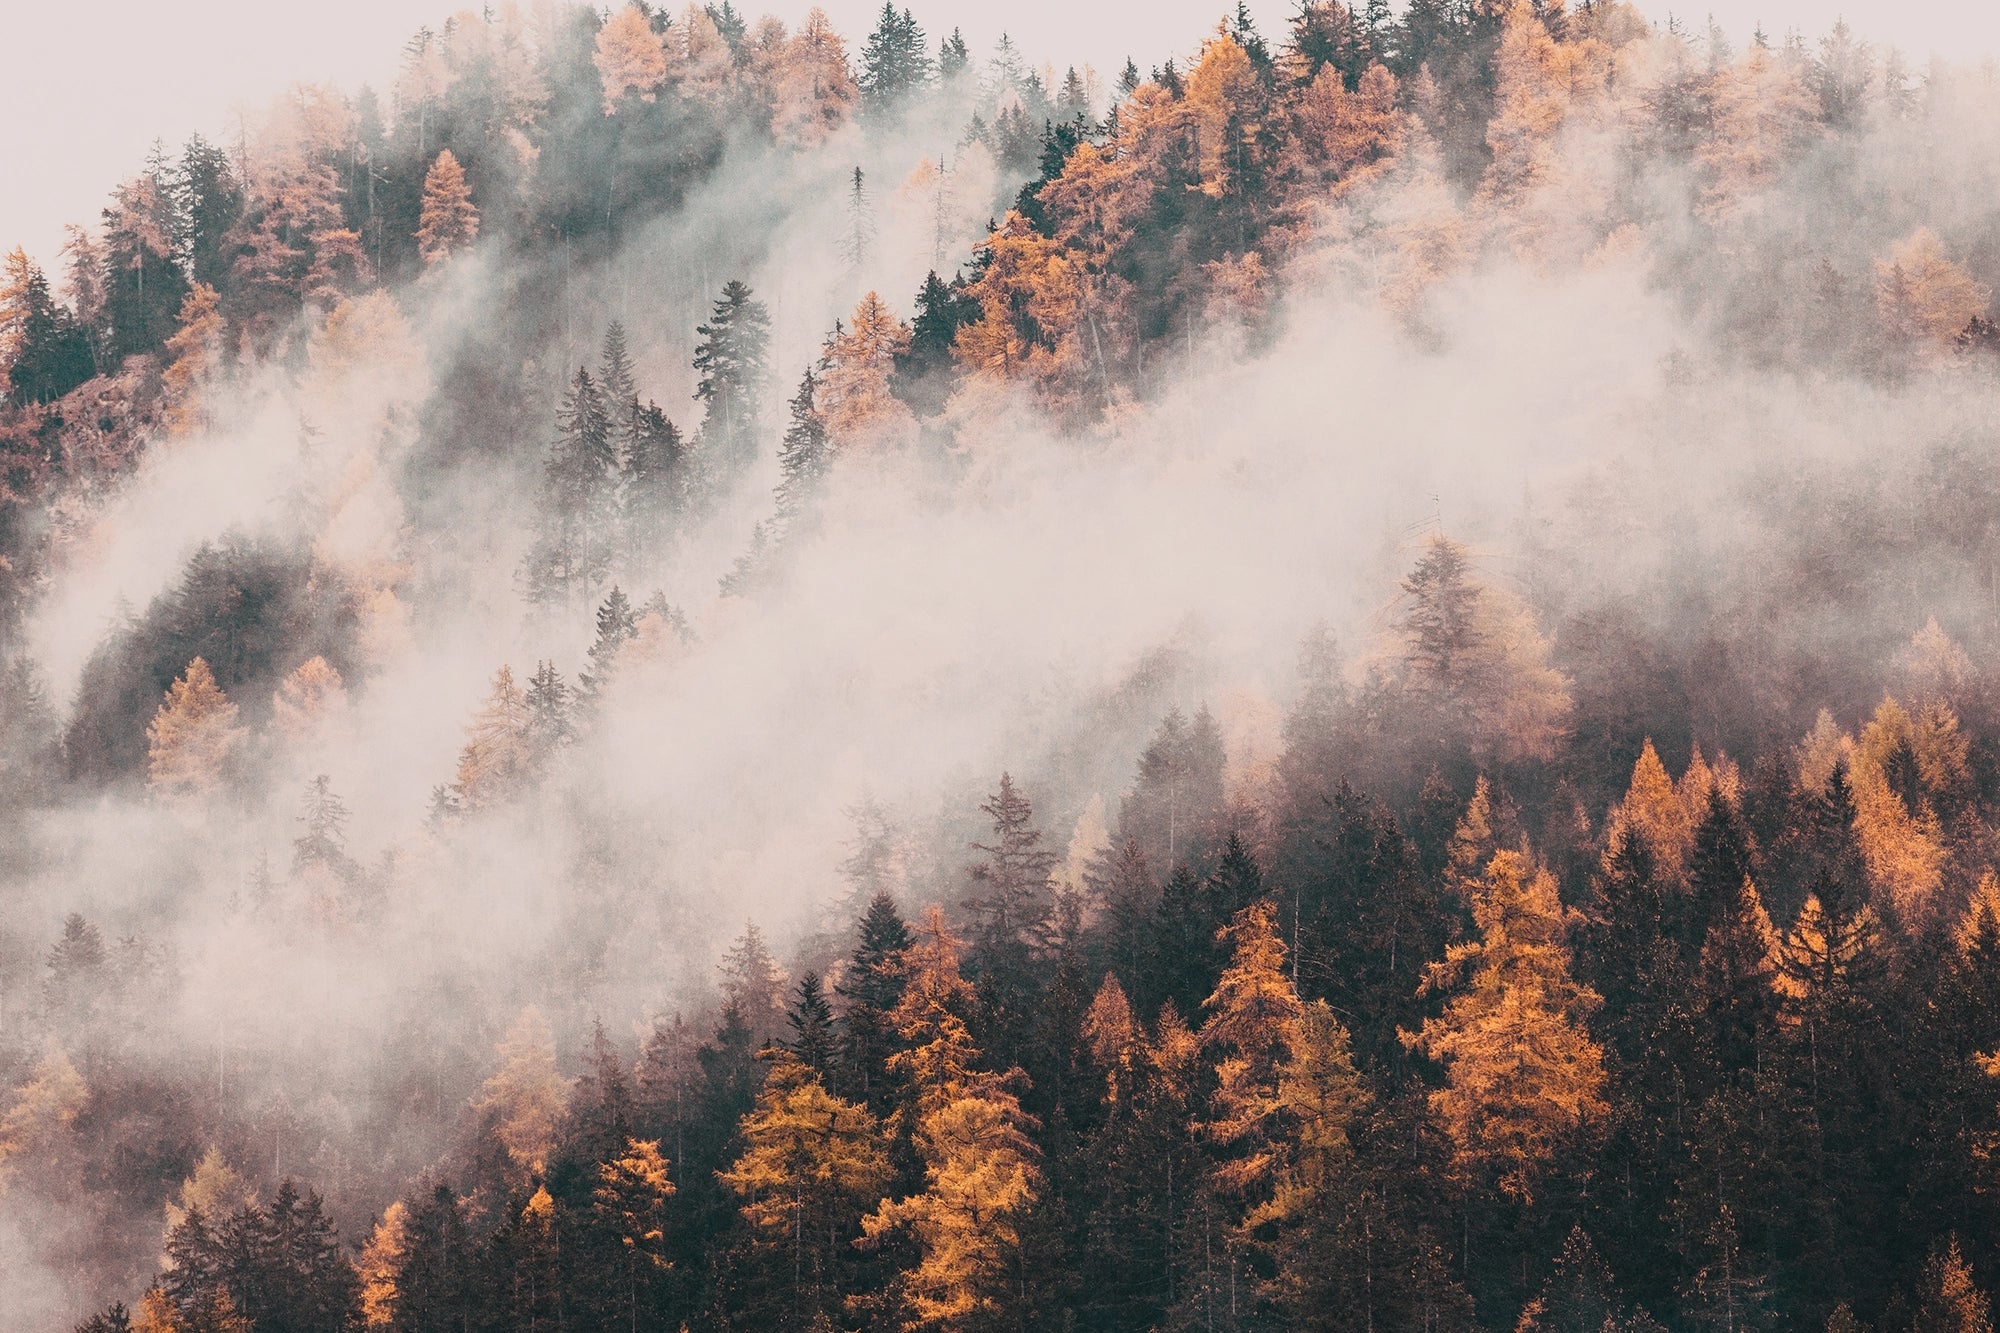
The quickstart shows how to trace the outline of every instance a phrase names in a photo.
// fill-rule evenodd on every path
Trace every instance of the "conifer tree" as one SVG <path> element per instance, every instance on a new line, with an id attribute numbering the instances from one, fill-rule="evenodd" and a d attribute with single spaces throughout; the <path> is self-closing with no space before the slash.
<path id="1" fill-rule="evenodd" d="M 786 539 L 806 535 L 812 530 L 816 498 L 831 461 L 826 423 L 816 403 L 820 380 L 809 365 L 789 405 L 789 423 L 779 450 L 780 479 L 774 490 L 778 522 Z"/>
<path id="2" fill-rule="evenodd" d="M 820 974 L 806 970 L 795 988 L 793 1001 L 787 1009 L 786 1018 L 791 1036 L 784 1044 L 786 1049 L 817 1077 L 826 1078 L 833 1070 L 836 1039 L 833 1015 Z"/>
<path id="3" fill-rule="evenodd" d="M 515 683 L 510 668 L 503 665 L 495 674 L 488 699 L 469 724 L 452 791 L 465 808 L 474 810 L 501 803 L 513 794 L 532 772 L 529 728 L 531 717 L 526 697 Z"/>
<path id="4" fill-rule="evenodd" d="M 891 1069 L 906 1078 L 914 1096 L 908 1111 L 925 1172 L 925 1190 L 901 1200 L 886 1200 L 862 1222 L 865 1236 L 878 1245 L 892 1233 L 905 1230 L 914 1236 L 921 1257 L 896 1283 L 901 1302 L 914 1326 L 947 1328 L 1003 1317 L 1022 1276 L 1017 1272 L 1022 1218 L 1037 1199 L 1042 1183 L 1036 1149 L 1027 1132 L 1033 1126 L 1007 1085 L 1019 1075 L 998 1076 L 976 1070 L 980 1055 L 961 1016 L 972 996 L 959 970 L 960 941 L 949 933 L 938 907 L 930 908 L 909 952 L 908 985 L 891 1018 L 907 1047 L 890 1058 Z"/>
<path id="5" fill-rule="evenodd" d="M 903 960 L 912 938 L 891 894 L 876 892 L 858 925 L 859 939 L 848 967 L 840 975 L 834 989 L 844 1002 L 838 1025 L 840 1049 L 840 1087 L 880 1110 L 886 1108 L 884 1080 L 896 1037 L 890 1019 L 905 989 Z"/>
<path id="6" fill-rule="evenodd" d="M 907 8 L 899 14 L 892 3 L 884 3 L 875 27 L 862 48 L 859 81 L 862 90 L 864 108 L 875 114 L 885 114 L 929 81 L 933 70 L 925 35 Z M 950 42 L 947 38 L 947 60 Z"/>
<path id="7" fill-rule="evenodd" d="M 593 1216 L 617 1239 L 622 1251 L 625 1285 L 626 1327 L 635 1331 L 656 1319 L 649 1293 L 653 1278 L 670 1263 L 665 1256 L 665 1205 L 677 1191 L 657 1142 L 627 1139 L 621 1154 L 600 1164 L 591 1201 Z"/>
<path id="8" fill-rule="evenodd" d="M 1571 1136 L 1604 1113 L 1602 1054 L 1581 1023 L 1600 1003 L 1595 993 L 1571 979 L 1561 908 L 1553 878 L 1515 851 L 1497 852 L 1476 891 L 1472 911 L 1482 939 L 1452 947 L 1445 960 L 1432 966 L 1426 988 L 1457 988 L 1441 1016 L 1426 1020 L 1413 1044 L 1446 1067 L 1447 1085 L 1430 1094 L 1430 1106 L 1450 1135 L 1461 1171 L 1494 1170 L 1504 1194 L 1530 1199 L 1538 1177 Z"/>
<path id="9" fill-rule="evenodd" d="M 523 1009 L 496 1050 L 501 1058 L 500 1068 L 486 1081 L 477 1104 L 495 1139 L 522 1177 L 540 1176 L 556 1143 L 556 1135 L 570 1086 L 556 1069 L 552 1032 L 539 1010 L 531 1005 Z"/>
<path id="10" fill-rule="evenodd" d="M 1953 1235 L 1933 1250 L 1925 1264 L 1918 1285 L 1918 1301 L 1911 1327 L 1919 1333 L 1991 1333 L 1992 1325 L 1989 1299 L 1975 1284 L 1971 1270 L 1962 1256 L 1957 1237 Z"/>
<path id="11" fill-rule="evenodd" d="M 573 711 L 573 690 L 547 660 L 538 663 L 524 696 L 526 717 L 524 737 L 530 763 L 536 770 L 545 770 L 553 756 L 576 739 Z"/>
<path id="12" fill-rule="evenodd" d="M 236 725 L 237 710 L 219 687 L 205 659 L 195 657 L 169 691 L 147 730 L 150 787 L 158 798 L 171 801 L 193 800 L 214 792 L 224 780 L 245 732 Z"/>
<path id="13" fill-rule="evenodd" d="M 753 1312 L 803 1329 L 816 1315 L 830 1316 L 840 1311 L 853 1265 L 851 1239 L 860 1232 L 862 1218 L 893 1177 L 876 1120 L 865 1107 L 831 1095 L 808 1065 L 787 1052 L 774 1058 L 769 1076 L 739 1131 L 744 1151 L 719 1179 L 742 1200 L 740 1212 L 754 1230 L 753 1257 L 788 1276 L 789 1299 Z"/>
<path id="14" fill-rule="evenodd" d="M 610 417 L 601 391 L 587 370 L 578 368 L 558 412 L 558 433 L 545 466 L 539 536 L 523 570 L 526 590 L 532 601 L 560 603 L 594 591 L 608 571 L 614 542 L 619 461 L 612 439 Z"/>
<path id="15" fill-rule="evenodd" d="M 715 303 L 710 319 L 696 329 L 700 337 L 693 364 L 698 376 L 696 398 L 706 406 L 700 436 L 700 457 L 707 484 L 724 484 L 754 460 L 762 416 L 769 336 L 769 311 L 741 281 L 730 280 Z"/>
<path id="16" fill-rule="evenodd" d="M 743 933 L 725 955 L 720 965 L 725 1000 L 739 1012 L 753 1039 L 752 1050 L 760 1049 L 774 1038 L 785 1018 L 784 973 L 766 945 L 761 931 L 754 922 L 747 922 Z"/>
<path id="17" fill-rule="evenodd" d="M 440 152 L 425 177 L 417 241 L 419 253 L 425 263 L 435 265 L 469 248 L 478 235 L 479 219 L 463 169 L 450 149 Z"/>
<path id="18" fill-rule="evenodd" d="M 580 674 L 581 694 L 587 705 L 595 707 L 616 675 L 619 656 L 625 645 L 637 637 L 637 617 L 621 588 L 614 584 L 596 613 L 597 636 L 588 652 L 590 666 Z"/>
<path id="19" fill-rule="evenodd" d="M 691 480 L 686 446 L 678 429 L 655 403 L 650 402 L 634 411 L 630 443 L 622 461 L 621 484 L 623 525 L 626 541 L 625 555 L 629 568 L 661 554 L 674 533 L 676 521 L 689 505 Z"/>

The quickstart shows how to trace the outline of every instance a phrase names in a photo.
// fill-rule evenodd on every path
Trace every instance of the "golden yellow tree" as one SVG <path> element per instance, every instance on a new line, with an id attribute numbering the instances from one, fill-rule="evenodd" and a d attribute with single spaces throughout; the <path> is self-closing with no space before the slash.
<path id="1" fill-rule="evenodd" d="M 635 95 L 643 102 L 653 102 L 668 73 L 667 54 L 659 36 L 653 32 L 648 15 L 636 5 L 627 5 L 609 18 L 597 32 L 593 60 L 602 84 L 604 115 L 614 115 L 626 95 Z"/>
<path id="2" fill-rule="evenodd" d="M 169 434 L 183 437 L 213 424 L 205 392 L 220 372 L 223 352 L 224 319 L 220 311 L 220 298 L 215 288 L 197 282 L 184 299 L 179 316 L 179 327 L 165 344 L 166 367 L 161 376 L 165 400 L 164 423 Z"/>
<path id="3" fill-rule="evenodd" d="M 1516 0 L 1504 17 L 1500 45 L 1495 57 L 1496 105 L 1486 133 L 1493 158 L 1481 185 L 1481 203 L 1488 208 L 1505 209 L 1521 203 L 1532 192 L 1559 179 L 1563 160 L 1557 136 L 1572 109 L 1595 95 L 1603 86 L 1605 47 L 1589 37 L 1577 42 L 1556 42 L 1534 5 Z"/>
<path id="4" fill-rule="evenodd" d="M 220 787 L 245 733 L 236 725 L 237 709 L 221 690 L 205 660 L 197 656 L 166 694 L 163 703 L 148 727 L 150 787 L 157 798 L 172 801 L 197 799 Z"/>
<path id="5" fill-rule="evenodd" d="M 502 1061 L 498 1070 L 486 1081 L 476 1107 L 486 1116 L 494 1137 L 517 1168 L 528 1177 L 539 1176 L 545 1167 L 566 1105 L 570 1083 L 557 1072 L 551 1029 L 539 1009 L 531 1005 L 524 1008 L 497 1049 Z"/>
<path id="6" fill-rule="evenodd" d="M 1453 993 L 1442 1015 L 1427 1020 L 1410 1043 L 1446 1067 L 1446 1085 L 1430 1094 L 1430 1107 L 1454 1143 L 1456 1164 L 1466 1175 L 1495 1170 L 1503 1193 L 1529 1199 L 1538 1177 L 1564 1142 L 1604 1113 L 1602 1051 L 1583 1028 L 1583 1020 L 1600 1002 L 1595 992 L 1571 979 L 1563 913 L 1553 877 L 1518 851 L 1495 854 L 1474 896 L 1473 911 L 1482 939 L 1450 948 L 1446 959 L 1432 966 L 1424 987 Z"/>
<path id="7" fill-rule="evenodd" d="M 1376 177 L 1402 149 L 1407 126 L 1397 103 L 1398 88 L 1394 75 L 1379 64 L 1370 66 L 1353 92 L 1348 91 L 1341 73 L 1330 65 L 1324 67 L 1299 94 L 1292 108 L 1293 131 L 1283 151 L 1286 173 L 1301 191 L 1331 200 Z"/>
<path id="8" fill-rule="evenodd" d="M 665 1203 L 676 1191 L 658 1141 L 627 1139 L 622 1155 L 600 1164 L 591 1210 L 619 1241 L 626 1262 L 628 1322 L 636 1328 L 642 1307 L 641 1288 L 647 1277 L 670 1266 L 665 1254 Z"/>
<path id="9" fill-rule="evenodd" d="M 11 1105 L 0 1118 L 0 1190 L 4 1189 L 8 1166 L 70 1127 L 85 1104 L 89 1089 L 60 1044 L 52 1035 L 45 1040 L 43 1054 L 31 1071 L 30 1079 L 15 1091 Z"/>
<path id="10" fill-rule="evenodd" d="M 401 1200 L 391 1203 L 376 1224 L 356 1263 L 363 1326 L 372 1329 L 394 1328 L 399 1289 L 397 1284 L 408 1253 L 407 1210 Z"/>
<path id="11" fill-rule="evenodd" d="M 1196 134 L 1197 165 L 1202 191 L 1216 197 L 1232 192 L 1241 176 L 1243 156 L 1254 151 L 1253 142 L 1261 126 L 1262 84 L 1246 50 L 1225 31 L 1208 40 L 1186 81 L 1185 101 L 1191 113 Z"/>
<path id="12" fill-rule="evenodd" d="M 816 7 L 809 10 L 798 31 L 775 53 L 768 77 L 772 102 L 772 133 L 777 142 L 802 149 L 816 147 L 846 122 L 858 102 L 859 91 L 848 64 L 844 43 L 824 11 Z"/>
<path id="13" fill-rule="evenodd" d="M 1019 1247 L 1020 1218 L 1037 1197 L 1041 1182 L 1035 1147 L 1025 1131 L 1031 1123 L 1008 1085 L 1019 1078 L 1018 1070 L 1004 1076 L 974 1070 L 979 1054 L 958 1012 L 973 996 L 958 967 L 963 943 L 947 930 L 940 907 L 930 907 L 905 958 L 909 984 L 889 1018 L 909 1047 L 891 1057 L 889 1066 L 909 1080 L 914 1096 L 915 1141 L 925 1167 L 926 1189 L 899 1201 L 886 1200 L 862 1222 L 865 1237 L 872 1243 L 901 1228 L 918 1242 L 920 1261 L 898 1277 L 899 1294 L 914 1327 L 952 1328 L 997 1310 Z"/>
<path id="14" fill-rule="evenodd" d="M 917 425 L 910 409 L 889 391 L 897 355 L 908 348 L 912 332 L 872 290 L 856 305 L 851 323 L 828 340 L 815 401 L 835 449 L 872 446 L 892 446 L 914 440 Z"/>
<path id="15" fill-rule="evenodd" d="M 1212 1117 L 1205 1127 L 1207 1134 L 1236 1153 L 1218 1168 L 1217 1178 L 1226 1188 L 1240 1192 L 1263 1177 L 1270 1166 L 1273 1138 L 1270 1122 L 1279 1105 L 1278 1076 L 1303 1009 L 1285 968 L 1285 947 L 1276 930 L 1274 905 L 1267 898 L 1239 911 L 1218 936 L 1231 944 L 1232 958 L 1204 1007 L 1209 1012 L 1199 1034 L 1205 1048 L 1219 1055 Z"/>
<path id="16" fill-rule="evenodd" d="M 166 1232 L 170 1232 L 181 1223 L 189 1211 L 198 1209 L 208 1219 L 222 1219 L 255 1202 L 256 1194 L 250 1183 L 231 1167 L 216 1146 L 210 1145 L 192 1174 L 184 1180 L 175 1198 L 168 1200 L 164 1206 Z"/>
<path id="17" fill-rule="evenodd" d="M 425 176 L 417 237 L 419 252 L 426 264 L 436 264 L 471 246 L 478 234 L 479 218 L 463 168 L 451 151 L 447 149 L 440 152 Z"/>
<path id="18" fill-rule="evenodd" d="M 796 1314 L 809 1307 L 828 1311 L 837 1298 L 840 1259 L 859 1230 L 862 1218 L 895 1174 L 882 1145 L 880 1126 L 867 1108 L 830 1094 L 811 1068 L 787 1052 L 777 1054 L 755 1105 L 738 1128 L 745 1150 L 718 1179 L 741 1199 L 740 1212 L 754 1229 L 761 1252 L 790 1254 Z"/>
<path id="19" fill-rule="evenodd" d="M 1651 738 L 1647 738 L 1634 768 L 1625 798 L 1613 809 L 1607 822 L 1606 866 L 1610 864 L 1626 837 L 1640 837 L 1652 853 L 1655 865 L 1661 874 L 1677 880 L 1683 873 L 1692 843 L 1695 821 L 1657 753 Z"/>
<path id="20" fill-rule="evenodd" d="M 1742 209 L 1775 180 L 1784 162 L 1814 131 L 1819 105 L 1792 61 L 1777 59 L 1763 44 L 1755 44 L 1737 65 L 1718 71 L 1711 84 L 1712 125 L 1707 139 L 1696 149 L 1696 161 L 1703 174 L 1703 210 L 1712 216 L 1721 216 Z"/>
<path id="21" fill-rule="evenodd" d="M 1854 828 L 1872 885 L 1894 903 L 1898 915 L 1912 925 L 1924 921 L 1942 883 L 1945 854 L 1942 829 L 1932 802 L 1936 795 L 1965 780 L 1963 741 L 1947 708 L 1940 703 L 1930 726 L 1921 730 L 1900 703 L 1886 697 L 1850 749 L 1849 777 L 1855 806 Z M 1914 766 L 1915 772 L 1898 778 L 1893 767 Z"/>
<path id="22" fill-rule="evenodd" d="M 468 728 L 466 746 L 462 749 L 454 786 L 467 808 L 476 809 L 499 802 L 512 794 L 531 769 L 532 753 L 528 733 L 530 717 L 525 694 L 515 682 L 509 667 L 503 666 L 496 672 L 488 699 Z"/>
<path id="23" fill-rule="evenodd" d="M 1887 257 L 1876 262 L 1876 295 L 1878 311 L 1886 329 L 1893 336 L 1938 352 L 1949 351 L 1956 337 L 1976 315 L 1985 314 L 1992 292 L 1948 256 L 1939 237 L 1928 227 L 1920 227 L 1892 247 Z"/>
<path id="24" fill-rule="evenodd" d="M 345 710 L 346 694 L 340 673 L 321 656 L 315 656 L 302 663 L 289 674 L 274 693 L 272 701 L 272 724 L 279 734 L 295 744 L 311 741 L 321 735 L 325 727 Z"/>

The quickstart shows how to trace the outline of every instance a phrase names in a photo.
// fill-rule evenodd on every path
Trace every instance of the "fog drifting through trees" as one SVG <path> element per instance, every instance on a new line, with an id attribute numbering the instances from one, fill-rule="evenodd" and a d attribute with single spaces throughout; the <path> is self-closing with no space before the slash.
<path id="1" fill-rule="evenodd" d="M 1652 25 L 1631 8 L 1417 5 L 1399 19 L 1325 4 L 1262 36 L 1232 17 L 1158 71 L 1036 71 L 1045 53 L 953 52 L 948 13 L 784 33 L 728 10 L 499 13 L 419 36 L 382 96 L 302 87 L 243 146 L 161 156 L 73 246 L 71 275 L 0 274 L 1 500 L 0 1308 L 9 1327 L 64 1329 L 121 1300 L 154 1329 L 420 1327 L 400 1226 L 464 1226 L 480 1327 L 1218 1327 L 1560 1327 L 1586 1281 L 1619 1327 L 1911 1326 L 2000 1278 L 1990 1201 L 1993 889 L 2000 475 L 1993 466 L 2000 96 L 1981 70 L 1910 71 L 1851 32 L 1771 42 Z M 196 1281 L 185 1209 L 251 1219 L 215 1243 L 247 1254 L 293 1205 L 338 1225 L 309 1278 Z M 1524 1093 L 1469 1083 L 1492 1023 L 1525 993 L 1546 1081 Z M 833 1125 L 821 1193 L 784 1198 L 787 1124 Z M 884 891 L 913 939 L 877 975 L 856 962 L 857 925 Z M 331 1293 L 328 1310 L 221 1310 L 260 1284 Z M 938 1178 L 960 1167 L 990 1188 L 991 1216 L 969 1229 Z M 1929 1056 L 1928 1082 L 1891 1102 L 1901 1060 Z M 1119 1248 L 1150 1208 L 1162 1252 Z M 1797 1152 L 1745 1142 L 1774 1120 Z"/>

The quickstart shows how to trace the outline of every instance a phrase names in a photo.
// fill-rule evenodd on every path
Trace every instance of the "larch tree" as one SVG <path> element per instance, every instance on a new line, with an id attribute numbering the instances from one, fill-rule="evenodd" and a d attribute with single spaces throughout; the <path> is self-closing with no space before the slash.
<path id="1" fill-rule="evenodd" d="M 166 367 L 161 376 L 166 400 L 164 419 L 168 432 L 179 437 L 191 434 L 214 424 L 207 391 L 222 373 L 225 325 L 216 288 L 199 282 L 191 288 L 181 308 L 178 328 L 165 342 Z"/>
<path id="2" fill-rule="evenodd" d="M 658 1141 L 627 1139 L 621 1153 L 599 1165 L 591 1202 L 592 1214 L 619 1243 L 625 1278 L 626 1325 L 634 1332 L 654 1318 L 647 1297 L 653 1278 L 670 1265 L 666 1256 L 665 1203 L 677 1192 Z"/>
<path id="3" fill-rule="evenodd" d="M 915 420 L 908 407 L 890 392 L 897 359 L 910 347 L 911 329 L 894 315 L 873 290 L 856 306 L 851 323 L 828 340 L 815 403 L 834 447 L 841 450 L 870 447 L 890 447 L 915 440 Z"/>
<path id="4" fill-rule="evenodd" d="M 560 1075 L 556 1067 L 553 1037 L 546 1019 L 534 1005 L 523 1009 L 496 1049 L 502 1064 L 487 1080 L 476 1103 L 494 1138 L 523 1178 L 539 1177 L 555 1147 L 570 1088 L 570 1081 Z"/>
<path id="5" fill-rule="evenodd" d="M 849 119 L 861 96 L 846 57 L 845 44 L 825 12 L 816 6 L 808 11 L 800 27 L 777 55 L 771 78 L 773 136 L 779 143 L 801 149 L 816 148 Z"/>
<path id="6" fill-rule="evenodd" d="M 426 264 L 437 264 L 470 247 L 478 234 L 479 218 L 463 168 L 450 149 L 440 152 L 425 176 L 417 237 L 419 253 Z"/>
<path id="7" fill-rule="evenodd" d="M 157 798 L 170 801 L 193 800 L 210 794 L 223 783 L 246 732 L 236 725 L 237 709 L 220 688 L 206 661 L 197 656 L 166 694 L 163 703 L 147 728 L 149 785 Z"/>
<path id="8" fill-rule="evenodd" d="M 532 772 L 529 729 L 530 715 L 525 694 L 516 683 L 510 668 L 503 665 L 495 674 L 488 698 L 467 728 L 467 740 L 460 755 L 453 789 L 468 810 L 499 804 L 513 794 Z"/>
<path id="9" fill-rule="evenodd" d="M 272 725 L 286 740 L 295 745 L 307 743 L 323 737 L 328 729 L 345 711 L 347 699 L 341 675 L 323 656 L 314 655 L 289 673 L 272 697 Z"/>
<path id="10" fill-rule="evenodd" d="M 645 8 L 628 4 L 610 17 L 596 33 L 593 61 L 602 84 L 604 115 L 615 115 L 626 98 L 632 97 L 643 103 L 653 103 L 668 74 L 668 60 L 660 36 L 654 32 Z"/>
<path id="11" fill-rule="evenodd" d="M 1515 850 L 1496 853 L 1475 892 L 1473 914 L 1481 939 L 1453 947 L 1426 977 L 1426 988 L 1453 992 L 1442 1015 L 1427 1020 L 1411 1043 L 1446 1067 L 1446 1085 L 1430 1094 L 1430 1106 L 1454 1144 L 1456 1165 L 1466 1172 L 1496 1171 L 1502 1192 L 1526 1200 L 1549 1163 L 1581 1129 L 1605 1113 L 1603 1053 L 1584 1028 L 1584 1020 L 1600 1003 L 1595 993 L 1571 979 L 1563 911 L 1553 877 Z"/>
<path id="12" fill-rule="evenodd" d="M 1917 1333 L 1992 1333 L 1990 1299 L 1976 1285 L 1972 1271 L 1961 1253 L 1958 1238 L 1954 1235 L 1935 1248 L 1925 1264 L 1918 1283 L 1917 1304 L 1910 1327 Z"/>
<path id="13" fill-rule="evenodd" d="M 868 1241 L 879 1243 L 894 1231 L 913 1234 L 921 1256 L 916 1266 L 898 1276 L 897 1290 L 913 1327 L 949 1329 L 1000 1314 L 1015 1283 L 1023 1216 L 1036 1200 L 1042 1184 L 1036 1149 L 1027 1132 L 1032 1125 L 1009 1086 L 1019 1076 L 978 1072 L 979 1053 L 961 1016 L 974 998 L 958 967 L 962 942 L 948 932 L 941 909 L 931 907 L 908 952 L 907 989 L 890 1017 L 907 1047 L 890 1058 L 890 1069 L 907 1079 L 913 1098 L 906 1109 L 925 1172 L 925 1190 L 900 1200 L 886 1200 L 861 1223 Z"/>
<path id="14" fill-rule="evenodd" d="M 391 1203 L 377 1222 L 357 1260 L 363 1326 L 370 1329 L 393 1329 L 398 1321 L 399 1280 L 409 1257 L 408 1210 L 401 1200 Z"/>
<path id="15" fill-rule="evenodd" d="M 744 1150 L 718 1179 L 741 1200 L 740 1213 L 753 1229 L 755 1257 L 790 1270 L 790 1288 L 789 1325 L 802 1328 L 818 1314 L 835 1315 L 841 1311 L 847 1257 L 865 1215 L 895 1174 L 884 1149 L 879 1125 L 866 1107 L 831 1094 L 808 1064 L 788 1053 L 777 1056 L 754 1107 L 738 1128 Z"/>
<path id="16" fill-rule="evenodd" d="M 1956 337 L 1975 317 L 1986 314 L 1992 291 L 1949 257 L 1938 235 L 1928 227 L 1921 227 L 1892 246 L 1888 255 L 1876 262 L 1876 304 L 1885 329 L 1894 338 L 1937 354 L 1950 350 Z"/>

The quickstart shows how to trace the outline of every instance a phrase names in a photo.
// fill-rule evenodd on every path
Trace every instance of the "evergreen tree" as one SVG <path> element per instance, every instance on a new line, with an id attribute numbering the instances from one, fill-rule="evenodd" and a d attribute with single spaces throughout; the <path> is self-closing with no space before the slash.
<path id="1" fill-rule="evenodd" d="M 807 971 L 801 977 L 795 989 L 793 1002 L 787 1009 L 786 1020 L 792 1036 L 784 1044 L 786 1049 L 817 1077 L 824 1078 L 831 1073 L 835 1058 L 836 1036 L 833 1012 L 827 999 L 821 977 L 817 972 Z"/>
<path id="2" fill-rule="evenodd" d="M 656 403 L 649 402 L 634 413 L 631 441 L 622 463 L 623 522 L 628 565 L 634 565 L 662 554 L 674 534 L 676 522 L 690 503 L 688 455 L 681 434 Z"/>
<path id="3" fill-rule="evenodd" d="M 880 1110 L 886 1107 L 884 1082 L 888 1059 L 895 1049 L 895 1036 L 889 1017 L 901 999 L 905 986 L 903 959 L 912 938 L 892 896 L 885 892 L 875 893 L 858 925 L 859 938 L 849 966 L 842 971 L 834 989 L 844 1002 L 839 1021 L 841 1087 Z"/>
<path id="4" fill-rule="evenodd" d="M 777 520 L 785 537 L 804 536 L 811 530 L 814 503 L 831 462 L 825 422 L 815 403 L 818 380 L 812 368 L 808 367 L 789 405 L 790 420 L 779 451 L 780 479 L 775 489 Z"/>
<path id="5" fill-rule="evenodd" d="M 546 464 L 539 537 L 528 557 L 524 575 L 528 596 L 536 602 L 559 603 L 590 594 L 608 573 L 613 546 L 619 462 L 611 436 L 611 423 L 603 396 L 587 369 L 578 369 L 558 412 L 558 435 Z"/>
<path id="6" fill-rule="evenodd" d="M 730 280 L 715 303 L 710 319 L 696 329 L 700 337 L 693 364 L 698 376 L 696 396 L 706 409 L 700 436 L 701 464 L 712 484 L 725 483 L 751 464 L 756 455 L 767 366 L 769 318 L 766 308 L 741 281 Z"/>
<path id="7" fill-rule="evenodd" d="M 588 653 L 590 666 L 580 674 L 581 696 L 588 706 L 595 707 L 616 675 L 619 655 L 625 645 L 637 637 L 637 617 L 622 589 L 614 584 L 596 613 L 596 637 Z"/>
<path id="8" fill-rule="evenodd" d="M 907 8 L 899 14 L 892 3 L 885 2 L 875 27 L 862 48 L 859 79 L 865 108 L 876 114 L 887 113 L 930 80 L 933 71 L 925 35 Z"/>

